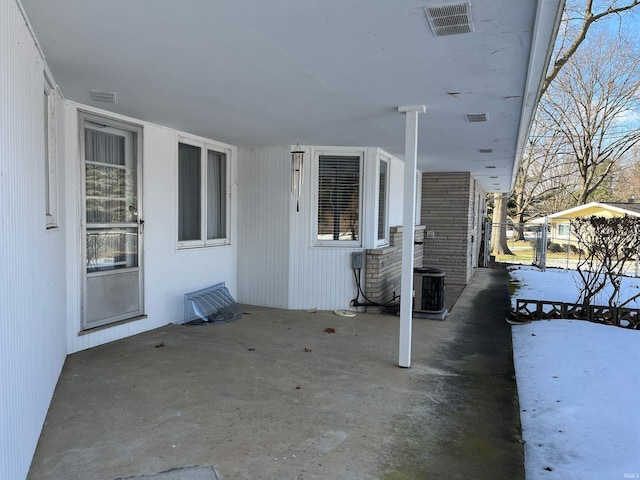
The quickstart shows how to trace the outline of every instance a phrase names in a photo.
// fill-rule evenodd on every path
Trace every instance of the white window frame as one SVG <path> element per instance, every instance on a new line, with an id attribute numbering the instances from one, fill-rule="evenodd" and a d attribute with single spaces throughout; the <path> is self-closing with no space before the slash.
<path id="1" fill-rule="evenodd" d="M 376 246 L 381 246 L 388 245 L 389 241 L 389 202 L 390 182 L 391 160 L 388 156 L 379 155 L 377 159 L 376 172 L 376 186 L 375 190 L 376 194 L 375 225 L 375 242 Z M 380 222 L 380 184 L 381 166 L 384 162 L 386 166 L 386 173 L 384 197 L 384 216 L 383 220 L 384 224 L 384 235 L 381 239 L 379 236 Z"/>
<path id="2" fill-rule="evenodd" d="M 56 139 L 57 135 L 56 128 L 57 119 L 56 108 L 56 89 L 50 75 L 45 70 L 43 85 L 43 96 L 46 97 L 46 110 L 43 114 L 44 130 L 44 163 L 45 185 L 45 223 L 46 229 L 54 229 L 58 227 L 58 196 L 57 161 L 57 144 Z"/>
<path id="3" fill-rule="evenodd" d="M 365 151 L 361 149 L 338 148 L 340 149 L 326 149 L 314 151 L 313 155 L 314 163 L 314 212 L 312 228 L 312 245 L 319 247 L 361 247 L 363 243 L 363 232 L 365 231 L 363 227 L 363 200 L 365 193 L 364 171 L 365 161 Z M 359 186 L 358 217 L 358 240 L 322 240 L 318 238 L 319 189 L 319 174 L 320 158 L 325 156 L 334 157 L 359 157 Z"/>
<path id="4" fill-rule="evenodd" d="M 175 173 L 176 196 L 175 215 L 176 223 L 175 236 L 177 244 L 177 249 L 188 249 L 231 245 L 230 229 L 231 203 L 230 193 L 231 189 L 231 179 L 232 151 L 230 148 L 214 142 L 208 142 L 185 136 L 177 136 L 175 144 L 175 162 L 176 166 Z M 201 204 L 201 221 L 200 229 L 201 239 L 195 240 L 183 241 L 179 240 L 179 210 L 178 206 L 179 192 L 179 144 L 181 143 L 201 148 L 201 155 L 200 186 L 202 195 L 200 200 Z M 224 238 L 207 239 L 207 210 L 208 206 L 207 189 L 207 151 L 214 151 L 225 155 L 225 194 L 226 198 L 225 211 L 225 230 L 226 234 Z"/>

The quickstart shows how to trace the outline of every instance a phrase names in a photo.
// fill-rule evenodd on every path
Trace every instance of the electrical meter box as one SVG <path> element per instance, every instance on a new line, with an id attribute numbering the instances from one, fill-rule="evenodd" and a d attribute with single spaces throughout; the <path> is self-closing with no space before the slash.
<path id="1" fill-rule="evenodd" d="M 363 269 L 364 267 L 364 253 L 362 252 L 353 252 L 352 255 L 352 268 L 355 269 Z"/>

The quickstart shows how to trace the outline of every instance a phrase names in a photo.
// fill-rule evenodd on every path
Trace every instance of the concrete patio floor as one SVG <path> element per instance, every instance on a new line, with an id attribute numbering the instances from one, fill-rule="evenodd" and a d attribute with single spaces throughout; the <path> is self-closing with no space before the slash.
<path id="1" fill-rule="evenodd" d="M 329 312 L 310 313 L 243 306 L 245 314 L 239 321 L 221 325 L 189 326 L 173 325 L 68 356 L 30 470 L 28 479 L 112 479 L 129 477 L 185 479 L 386 479 L 523 479 L 524 475 L 518 404 L 512 363 L 510 326 L 503 321 L 509 307 L 506 272 L 501 269 L 478 269 L 469 285 L 462 292 L 446 321 L 413 319 L 413 367 L 405 370 L 397 366 L 399 317 L 364 313 L 348 319 Z M 146 477 L 169 469 L 179 469 L 161 476 Z M 447 287 L 448 301 L 456 294 Z"/>

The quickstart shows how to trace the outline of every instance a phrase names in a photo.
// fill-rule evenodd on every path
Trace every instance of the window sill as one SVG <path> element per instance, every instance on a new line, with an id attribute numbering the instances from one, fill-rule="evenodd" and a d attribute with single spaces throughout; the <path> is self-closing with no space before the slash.
<path id="1" fill-rule="evenodd" d="M 222 243 L 210 244 L 202 245 L 204 244 L 192 245 L 178 245 L 175 249 L 179 251 L 186 250 L 192 250 L 203 249 L 223 247 L 229 247 L 232 245 L 229 241 Z"/>
<path id="2" fill-rule="evenodd" d="M 312 246 L 315 248 L 336 248 L 353 249 L 362 248 L 362 244 L 359 242 L 349 243 L 338 242 L 334 243 L 317 243 Z"/>
<path id="3" fill-rule="evenodd" d="M 141 320 L 149 318 L 147 314 L 141 315 L 126 319 L 104 325 L 94 327 L 79 331 L 77 336 L 82 336 L 111 328 L 125 324 Z"/>

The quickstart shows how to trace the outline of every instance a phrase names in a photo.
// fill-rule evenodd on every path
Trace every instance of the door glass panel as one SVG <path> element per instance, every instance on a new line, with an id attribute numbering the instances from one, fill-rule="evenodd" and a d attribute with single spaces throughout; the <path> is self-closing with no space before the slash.
<path id="1" fill-rule="evenodd" d="M 93 223 L 126 222 L 132 220 L 128 220 L 128 203 L 125 193 L 124 185 L 127 174 L 125 169 L 106 166 L 87 164 L 86 169 L 86 203 L 87 223 Z"/>
<path id="2" fill-rule="evenodd" d="M 85 133 L 86 179 L 86 207 L 87 223 L 120 223 L 137 222 L 136 173 L 132 149 L 133 145 L 130 132 L 123 132 L 118 134 L 86 128 Z"/>
<path id="3" fill-rule="evenodd" d="M 137 228 L 113 228 L 91 229 L 87 228 L 87 271 L 92 272 L 134 267 L 138 267 L 138 255 Z"/>
<path id="4" fill-rule="evenodd" d="M 93 127 L 93 123 L 88 122 L 85 131 L 85 179 L 87 272 L 92 272 L 134 267 L 138 266 L 137 180 L 136 163 L 134 152 L 134 133 L 112 127 L 100 126 Z"/>

